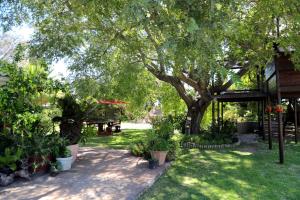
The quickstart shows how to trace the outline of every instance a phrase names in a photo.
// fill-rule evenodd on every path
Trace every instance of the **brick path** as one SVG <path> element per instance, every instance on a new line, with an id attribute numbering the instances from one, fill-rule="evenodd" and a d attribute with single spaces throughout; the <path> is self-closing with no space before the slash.
<path id="1" fill-rule="evenodd" d="M 147 162 L 139 158 L 131 156 L 127 150 L 111 150 L 85 147 L 80 149 L 78 160 L 74 164 L 71 171 L 61 173 L 55 177 L 51 177 L 48 175 L 37 177 L 33 180 L 28 182 L 19 181 L 5 188 L 0 188 L 0 199 L 11 200 L 29 200 L 39 199 L 48 200 L 53 199 L 57 200 L 62 199 L 82 199 L 86 200 L 90 199 L 111 200 L 120 200 L 125 199 L 127 200 L 136 199 L 140 193 L 153 184 L 157 177 L 163 173 L 167 165 L 150 171 L 147 167 Z"/>

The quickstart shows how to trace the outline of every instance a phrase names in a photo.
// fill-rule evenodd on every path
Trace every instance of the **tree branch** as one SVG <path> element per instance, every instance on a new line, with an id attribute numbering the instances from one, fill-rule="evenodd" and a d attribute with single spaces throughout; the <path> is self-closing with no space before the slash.
<path id="1" fill-rule="evenodd" d="M 200 93 L 201 92 L 201 88 L 198 84 L 197 81 L 194 80 L 185 75 L 183 74 L 185 73 L 180 73 L 178 77 L 179 79 L 192 87 L 197 91 Z"/>
<path id="2" fill-rule="evenodd" d="M 169 83 L 175 88 L 179 95 L 185 102 L 188 107 L 192 105 L 193 104 L 193 100 L 192 96 L 188 95 L 185 89 L 183 84 L 182 83 L 179 78 L 171 76 L 164 75 L 158 74 L 157 73 L 156 77 L 161 80 Z"/>
<path id="3" fill-rule="evenodd" d="M 220 87 L 216 86 L 214 89 L 213 87 L 211 91 L 216 92 L 221 92 L 226 90 L 233 84 L 233 80 L 231 79 L 229 80 L 221 86 Z M 245 66 L 238 71 L 235 75 L 241 77 L 247 73 L 249 69 L 249 64 L 246 64 Z"/>
<path id="4" fill-rule="evenodd" d="M 179 95 L 185 102 L 188 107 L 192 105 L 193 101 L 193 97 L 188 94 L 187 93 L 180 79 L 177 77 L 167 75 L 158 70 L 154 63 L 148 64 L 144 63 L 145 66 L 148 70 L 151 73 L 160 80 L 168 83 L 172 85 L 176 90 Z"/>
<path id="5" fill-rule="evenodd" d="M 144 27 L 147 34 L 148 39 L 152 42 L 154 46 L 158 57 L 158 61 L 160 68 L 161 71 L 164 72 L 165 72 L 164 63 L 162 53 L 160 49 L 159 44 L 156 42 L 149 29 L 146 25 L 145 27 Z"/>

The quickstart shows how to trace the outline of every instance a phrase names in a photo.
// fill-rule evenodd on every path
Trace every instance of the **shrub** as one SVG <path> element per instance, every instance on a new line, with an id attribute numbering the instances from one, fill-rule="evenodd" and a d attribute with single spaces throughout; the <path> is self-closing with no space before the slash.
<path id="1" fill-rule="evenodd" d="M 196 135 L 184 135 L 181 141 L 182 142 L 184 143 L 189 142 L 199 144 L 229 144 L 233 142 L 236 142 L 234 138 L 234 135 L 236 131 L 236 127 L 234 122 L 229 121 L 225 121 L 220 131 L 218 131 L 217 127 L 211 127 L 210 131 L 208 130 L 201 130 L 200 134 Z"/>
<path id="2" fill-rule="evenodd" d="M 82 128 L 81 139 L 80 137 L 80 142 L 84 144 L 85 143 L 86 143 L 88 138 L 97 136 L 97 131 L 95 127 L 93 126 L 85 126 Z"/>
<path id="3" fill-rule="evenodd" d="M 171 138 L 169 141 L 169 150 L 167 156 L 167 160 L 170 161 L 175 160 L 177 156 L 180 152 L 180 142 L 182 138 L 182 134 L 178 133 L 175 133 Z"/>
<path id="4" fill-rule="evenodd" d="M 154 133 L 154 137 L 157 138 L 163 138 L 167 140 L 169 140 L 174 133 L 174 127 L 172 123 L 172 121 L 170 117 L 158 117 L 153 119 L 152 119 L 151 123 L 153 128 L 152 137 Z"/>
<path id="5" fill-rule="evenodd" d="M 146 143 L 142 141 L 139 141 L 134 144 L 131 144 L 130 146 L 130 150 L 132 155 L 140 157 L 144 157 L 145 159 L 149 159 L 151 157 L 150 154 L 150 153 L 147 143 Z"/>
<path id="6" fill-rule="evenodd" d="M 0 116 L 1 120 L 0 127 L 0 135 L 1 139 L 0 144 L 0 155 L 7 157 L 5 162 L 7 162 L 7 158 L 16 159 L 20 162 L 35 154 L 48 154 L 51 150 L 52 146 L 48 144 L 49 138 L 49 126 L 52 123 L 45 117 L 48 113 L 44 112 L 45 107 L 61 88 L 61 86 L 58 82 L 48 78 L 48 69 L 45 63 L 39 62 L 26 66 L 18 67 L 15 63 L 11 64 L 0 61 L 0 72 L 8 76 L 10 78 L 3 87 L 0 87 Z M 9 155 L 7 154 L 6 149 L 10 149 Z M 12 161 L 12 167 L 15 168 Z M 21 150 L 18 151 L 19 147 Z"/>
<path id="7" fill-rule="evenodd" d="M 0 169 L 6 167 L 8 167 L 10 170 L 15 171 L 17 167 L 16 161 L 20 160 L 22 154 L 22 150 L 19 148 L 15 149 L 12 147 L 10 148 L 5 148 L 4 153 L 3 155 L 0 155 Z"/>
<path id="8" fill-rule="evenodd" d="M 152 151 L 168 151 L 169 149 L 169 143 L 166 139 L 162 138 L 158 138 L 160 137 L 153 139 L 149 141 L 149 149 Z"/>
<path id="9" fill-rule="evenodd" d="M 68 143 L 67 139 L 59 136 L 59 134 L 55 134 L 55 136 L 53 132 L 52 138 L 51 136 L 50 144 L 52 145 L 51 150 L 51 154 L 56 158 L 62 156 L 66 153 L 67 149 L 67 145 Z"/>
<path id="10" fill-rule="evenodd" d="M 60 132 L 61 136 L 66 138 L 69 140 L 70 144 L 77 144 L 80 140 L 82 135 L 81 134 L 82 129 L 83 125 L 83 119 L 84 113 L 81 108 L 79 104 L 76 101 L 75 97 L 69 94 L 65 96 L 65 97 L 58 100 L 58 104 L 59 106 L 62 110 L 62 117 L 57 117 L 53 120 L 56 121 L 60 121 Z"/>
<path id="11" fill-rule="evenodd" d="M 225 138 L 231 138 L 237 130 L 235 123 L 230 121 L 224 121 L 223 126 L 220 131 L 220 132 L 224 137 Z"/>
<path id="12" fill-rule="evenodd" d="M 65 158 L 72 156 L 71 151 L 67 148 L 65 147 L 63 151 L 61 152 L 60 157 Z"/>

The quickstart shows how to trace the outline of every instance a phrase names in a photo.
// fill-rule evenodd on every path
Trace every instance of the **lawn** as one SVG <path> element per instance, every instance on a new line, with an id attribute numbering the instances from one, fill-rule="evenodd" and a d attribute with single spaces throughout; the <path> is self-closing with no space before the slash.
<path id="1" fill-rule="evenodd" d="M 142 200 L 156 199 L 219 199 L 256 199 L 268 200 L 273 199 L 300 199 L 300 145 L 291 144 L 286 146 L 286 164 L 280 165 L 275 162 L 278 160 L 277 149 L 270 151 L 266 149 L 267 145 L 259 144 L 257 151 L 253 153 L 237 150 L 217 150 L 219 151 L 209 150 L 203 151 L 195 150 L 185 151 L 172 166 L 165 175 L 160 178 L 150 190 L 141 197 Z"/>
<path id="2" fill-rule="evenodd" d="M 129 130 L 123 130 L 122 132 L 118 133 L 114 133 L 114 135 L 112 136 L 105 136 L 97 137 L 99 136 L 88 138 L 86 144 L 82 144 L 81 146 L 98 147 L 104 148 L 119 149 L 129 149 L 130 144 L 134 143 L 140 140 L 144 140 L 146 136 L 146 130 L 136 130 L 133 129 Z"/>

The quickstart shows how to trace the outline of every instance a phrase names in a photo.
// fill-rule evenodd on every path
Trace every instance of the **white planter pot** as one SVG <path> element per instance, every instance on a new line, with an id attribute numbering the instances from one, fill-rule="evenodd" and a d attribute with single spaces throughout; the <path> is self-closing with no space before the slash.
<path id="1" fill-rule="evenodd" d="M 71 153 L 73 158 L 72 163 L 74 163 L 77 157 L 79 146 L 78 144 L 73 144 L 75 145 L 70 145 L 66 147 L 71 151 Z"/>
<path id="2" fill-rule="evenodd" d="M 72 155 L 71 157 L 63 158 L 56 158 L 56 160 L 60 163 L 62 168 L 61 170 L 64 171 L 69 170 L 71 169 L 72 161 Z"/>

